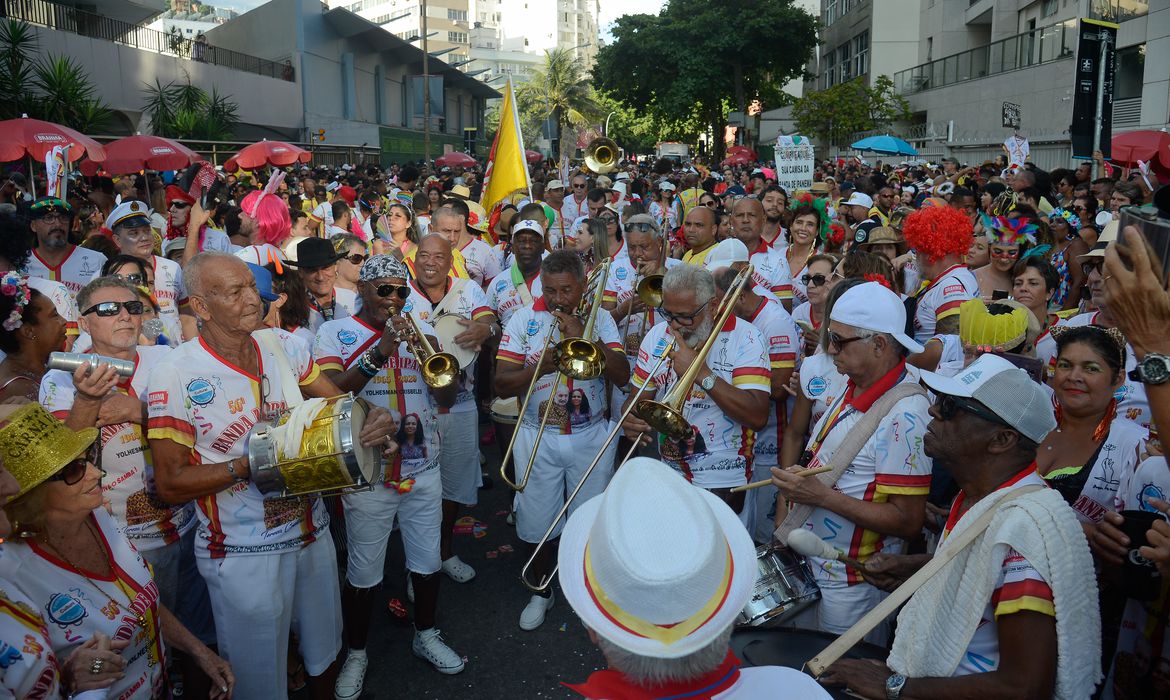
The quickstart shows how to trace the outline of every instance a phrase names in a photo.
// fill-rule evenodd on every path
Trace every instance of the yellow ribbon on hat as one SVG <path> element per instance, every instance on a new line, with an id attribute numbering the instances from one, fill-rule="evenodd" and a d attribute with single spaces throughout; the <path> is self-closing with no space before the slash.
<path id="1" fill-rule="evenodd" d="M 729 590 L 734 567 L 730 546 L 726 547 L 724 570 L 723 576 L 713 595 L 692 615 L 677 623 L 661 625 L 647 621 L 625 610 L 610 598 L 598 582 L 594 573 L 589 546 L 587 542 L 584 559 L 585 582 L 588 591 L 593 600 L 605 615 L 620 626 L 637 635 L 670 645 L 684 639 L 711 619 L 726 600 Z"/>

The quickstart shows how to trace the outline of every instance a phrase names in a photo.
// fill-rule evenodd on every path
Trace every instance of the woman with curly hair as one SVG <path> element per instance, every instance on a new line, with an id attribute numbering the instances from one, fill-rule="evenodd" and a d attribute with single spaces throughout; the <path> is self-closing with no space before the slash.
<path id="1" fill-rule="evenodd" d="M 0 401 L 13 398 L 25 398 L 32 401 L 37 400 L 40 385 L 50 353 L 63 349 L 66 338 L 66 321 L 47 297 L 29 286 L 27 277 L 8 271 L 0 281 L 0 349 L 6 356 L 0 364 Z"/>

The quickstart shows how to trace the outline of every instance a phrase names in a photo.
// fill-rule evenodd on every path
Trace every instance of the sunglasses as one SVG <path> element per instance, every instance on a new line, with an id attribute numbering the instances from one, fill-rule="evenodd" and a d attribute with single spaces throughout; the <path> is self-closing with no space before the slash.
<path id="1" fill-rule="evenodd" d="M 572 187 L 574 189 L 585 189 L 587 185 L 583 184 L 573 184 Z"/>
<path id="2" fill-rule="evenodd" d="M 636 232 L 646 233 L 654 230 L 654 227 L 651 223 L 641 223 L 627 224 L 627 228 L 629 231 Z"/>
<path id="3" fill-rule="evenodd" d="M 712 200 L 701 203 L 706 207 L 714 209 L 718 208 L 718 203 Z"/>
<path id="4" fill-rule="evenodd" d="M 1087 277 L 1094 272 L 1100 273 L 1103 267 L 1103 259 L 1100 260 L 1084 262 L 1081 266 L 1084 277 Z"/>
<path id="5" fill-rule="evenodd" d="M 975 403 L 953 395 L 939 394 L 935 404 L 940 419 L 946 421 L 953 419 L 961 411 L 970 414 L 996 424 L 1012 427 L 997 415 Z"/>
<path id="6" fill-rule="evenodd" d="M 383 284 L 376 287 L 376 292 L 379 297 L 386 298 L 395 295 L 401 300 L 405 301 L 410 296 L 410 287 L 406 285 Z"/>
<path id="7" fill-rule="evenodd" d="M 92 464 L 100 470 L 100 458 L 101 450 L 99 442 L 95 441 L 88 449 L 86 453 L 74 459 L 47 479 L 51 481 L 62 481 L 68 486 L 75 485 L 83 479 L 88 469 L 88 465 Z"/>
<path id="8" fill-rule="evenodd" d="M 706 307 L 711 302 L 709 300 L 698 307 L 694 312 L 681 314 L 673 313 L 660 306 L 658 309 L 659 314 L 668 322 L 677 321 L 686 325 L 691 325 L 696 317 L 701 314 Z"/>
<path id="9" fill-rule="evenodd" d="M 867 339 L 869 336 L 856 336 L 847 338 L 840 335 L 833 331 L 829 331 L 826 336 L 828 346 L 837 352 L 841 352 L 845 346 L 857 341 Z"/>
<path id="10" fill-rule="evenodd" d="M 822 274 L 808 275 L 810 274 L 804 274 L 800 279 L 802 283 L 805 287 L 820 287 L 827 283 L 829 278 Z"/>
<path id="11" fill-rule="evenodd" d="M 146 283 L 146 279 L 144 275 L 136 273 L 130 274 L 120 274 L 112 275 L 127 282 L 135 286 L 144 286 Z"/>
<path id="12" fill-rule="evenodd" d="M 81 315 L 85 316 L 95 313 L 100 317 L 110 317 L 117 316 L 124 307 L 128 314 L 136 316 L 143 314 L 145 306 L 143 302 L 135 300 L 123 302 L 113 301 L 97 303 L 82 312 Z"/>
<path id="13" fill-rule="evenodd" d="M 191 206 L 191 204 L 186 202 L 180 201 L 174 201 L 169 203 L 169 207 L 173 209 L 183 209 L 187 208 Z"/>
<path id="14" fill-rule="evenodd" d="M 368 255 L 358 254 L 349 254 L 342 257 L 341 260 L 345 260 L 352 264 L 356 265 L 360 265 L 366 261 L 369 257 Z"/>
<path id="15" fill-rule="evenodd" d="M 597 219 L 607 224 L 613 223 L 617 220 L 612 216 L 601 216 Z"/>

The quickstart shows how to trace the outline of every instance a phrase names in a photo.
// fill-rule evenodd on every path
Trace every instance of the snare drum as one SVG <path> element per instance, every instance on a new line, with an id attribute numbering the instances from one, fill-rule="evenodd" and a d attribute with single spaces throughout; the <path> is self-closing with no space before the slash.
<path id="1" fill-rule="evenodd" d="M 516 396 L 511 398 L 495 398 L 490 405 L 490 413 L 491 417 L 494 422 L 508 425 L 515 425 L 518 421 L 520 405 L 519 399 Z"/>
<path id="2" fill-rule="evenodd" d="M 285 455 L 280 445 L 280 431 L 272 430 L 288 421 L 288 413 L 283 414 L 277 422 L 258 429 L 250 436 L 248 447 L 251 479 L 262 493 L 283 497 L 367 490 L 379 477 L 381 461 L 376 447 L 361 447 L 358 436 L 365 422 L 369 405 L 362 399 L 344 395 L 329 399 L 318 414 L 304 430 L 298 455 Z"/>
<path id="3" fill-rule="evenodd" d="M 788 549 L 766 545 L 756 547 L 758 575 L 752 597 L 738 617 L 737 624 L 751 626 L 768 626 L 782 623 L 819 600 L 821 596 L 810 568 L 804 558 Z"/>
<path id="4" fill-rule="evenodd" d="M 478 351 L 466 349 L 456 343 L 454 339 L 468 329 L 459 321 L 467 321 L 462 316 L 447 314 L 431 318 L 430 321 L 442 350 L 451 354 L 457 359 L 460 369 L 465 369 L 473 363 L 478 355 Z"/>
<path id="5" fill-rule="evenodd" d="M 801 629 L 770 629 L 753 627 L 735 629 L 731 638 L 731 649 L 746 666 L 781 666 L 798 669 L 830 645 L 839 635 L 817 631 Z M 884 649 L 876 645 L 865 643 L 858 643 L 841 658 L 886 660 L 888 654 Z M 840 688 L 825 688 L 832 698 L 857 698 Z"/>

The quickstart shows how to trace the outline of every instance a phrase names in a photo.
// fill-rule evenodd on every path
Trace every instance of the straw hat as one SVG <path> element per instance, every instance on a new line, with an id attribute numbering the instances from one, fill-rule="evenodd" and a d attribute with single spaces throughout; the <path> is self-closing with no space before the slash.
<path id="1" fill-rule="evenodd" d="M 465 202 L 469 210 L 469 214 L 467 222 L 467 227 L 482 232 L 486 231 L 489 223 L 487 213 L 483 206 L 476 202 L 469 200 Z"/>
<path id="2" fill-rule="evenodd" d="M 902 256 L 908 249 L 906 242 L 897 230 L 891 227 L 876 225 L 869 227 L 865 227 L 865 221 L 858 228 L 855 237 L 855 242 L 858 247 L 863 247 L 881 245 L 895 245 L 897 254 Z"/>
<path id="3" fill-rule="evenodd" d="M 752 594 L 758 572 L 754 544 L 736 514 L 719 498 L 694 486 L 665 464 L 652 458 L 634 458 L 619 469 L 605 492 L 581 505 L 568 520 L 559 542 L 560 582 L 564 594 L 585 625 L 610 642 L 637 655 L 656 658 L 680 658 L 702 649 L 732 624 Z"/>
<path id="4" fill-rule="evenodd" d="M 28 403 L 12 413 L 7 422 L 0 430 L 0 456 L 5 468 L 16 478 L 21 490 L 12 500 L 17 500 L 58 472 L 88 449 L 98 437 L 98 429 L 86 428 L 77 432 L 72 431 L 50 414 L 38 403 Z"/>

